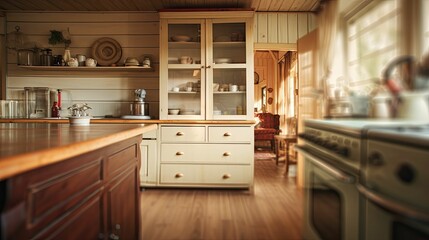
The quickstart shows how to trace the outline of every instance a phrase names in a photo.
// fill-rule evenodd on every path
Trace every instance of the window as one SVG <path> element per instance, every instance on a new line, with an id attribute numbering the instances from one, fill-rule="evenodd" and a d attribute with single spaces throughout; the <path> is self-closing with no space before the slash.
<path id="1" fill-rule="evenodd" d="M 261 96 L 262 104 L 261 108 L 262 112 L 266 112 L 267 102 L 267 87 L 265 86 L 266 87 L 262 87 L 261 90 Z"/>
<path id="2" fill-rule="evenodd" d="M 400 1 L 392 0 L 387 1 L 379 1 L 366 7 L 362 12 L 364 14 L 359 14 L 349 19 L 346 24 L 347 28 L 348 72 L 350 87 L 366 84 L 370 83 L 373 79 L 378 79 L 384 66 L 392 59 L 400 54 L 400 47 L 399 38 L 400 34 L 399 23 L 400 12 L 398 6 Z"/>
<path id="3" fill-rule="evenodd" d="M 427 54 L 429 53 L 429 16 L 427 13 L 429 10 L 429 1 L 422 1 L 422 5 L 420 8 L 420 16 L 422 16 L 421 22 L 422 24 L 421 29 L 422 29 L 421 33 L 422 51 L 423 52 Z"/>

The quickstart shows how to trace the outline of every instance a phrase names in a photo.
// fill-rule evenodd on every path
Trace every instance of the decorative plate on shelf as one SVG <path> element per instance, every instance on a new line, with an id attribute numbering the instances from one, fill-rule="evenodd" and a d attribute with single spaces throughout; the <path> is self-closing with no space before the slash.
<path id="1" fill-rule="evenodd" d="M 113 64 L 116 64 L 121 59 L 122 55 L 122 49 L 119 43 L 115 40 L 111 38 L 105 37 L 104 37 L 95 41 L 92 47 L 92 57 L 96 60 L 99 65 L 104 66 L 109 66 Z"/>
<path id="2" fill-rule="evenodd" d="M 256 72 L 254 72 L 254 84 L 258 84 L 259 82 L 259 74 Z"/>

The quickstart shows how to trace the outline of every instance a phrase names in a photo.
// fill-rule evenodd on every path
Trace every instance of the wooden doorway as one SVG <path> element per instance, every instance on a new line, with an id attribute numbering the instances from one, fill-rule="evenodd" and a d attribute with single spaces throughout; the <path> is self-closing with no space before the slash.
<path id="1" fill-rule="evenodd" d="M 254 84 L 254 106 L 255 112 L 268 112 L 280 115 L 280 129 L 282 130 L 282 134 L 287 134 L 296 133 L 296 129 L 297 89 L 297 56 L 296 51 L 270 50 L 259 50 L 255 52 L 255 72 L 259 77 L 259 81 Z M 266 94 L 264 97 L 262 89 L 266 89 Z"/>

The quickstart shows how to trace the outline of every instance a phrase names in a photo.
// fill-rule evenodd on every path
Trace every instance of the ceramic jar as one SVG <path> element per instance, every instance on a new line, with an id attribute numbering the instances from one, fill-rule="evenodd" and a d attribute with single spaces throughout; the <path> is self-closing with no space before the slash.
<path id="1" fill-rule="evenodd" d="M 85 63 L 86 66 L 89 67 L 96 67 L 97 63 L 97 61 L 95 59 L 91 58 L 86 58 Z"/>
<path id="2" fill-rule="evenodd" d="M 78 67 L 78 62 L 77 58 L 71 58 L 67 61 L 67 65 L 70 67 Z"/>

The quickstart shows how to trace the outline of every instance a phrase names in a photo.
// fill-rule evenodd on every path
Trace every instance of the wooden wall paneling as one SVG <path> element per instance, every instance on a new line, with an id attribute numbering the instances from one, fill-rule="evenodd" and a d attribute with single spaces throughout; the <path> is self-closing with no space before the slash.
<path id="1" fill-rule="evenodd" d="M 288 42 L 291 43 L 296 43 L 296 42 L 298 38 L 298 15 L 295 13 L 291 13 L 289 14 L 288 15 Z"/>
<path id="2" fill-rule="evenodd" d="M 308 14 L 306 13 L 299 13 L 297 14 L 298 24 L 298 38 L 300 38 L 308 33 Z"/>
<path id="3" fill-rule="evenodd" d="M 35 77 L 10 77 L 9 88 L 22 88 L 27 87 L 29 83 L 35 87 L 46 87 L 66 89 L 100 89 L 100 85 L 104 89 L 131 89 L 140 88 L 143 86 L 150 89 L 157 89 L 159 86 L 159 82 L 157 76 L 150 77 L 144 76 L 139 77 L 141 78 L 132 78 L 116 77 L 104 78 L 82 77 L 77 77 L 72 75 L 59 82 L 57 78 Z"/>
<path id="4" fill-rule="evenodd" d="M 279 13 L 278 16 L 278 25 L 277 23 L 278 30 L 277 28 L 278 36 L 278 42 L 281 43 L 290 43 L 290 41 L 288 39 L 288 15 L 285 13 Z"/>
<path id="5" fill-rule="evenodd" d="M 64 91 L 68 91 L 68 95 L 73 97 L 68 101 L 100 101 L 104 102 L 123 101 L 129 102 L 134 101 L 134 89 L 118 89 L 114 90 L 102 89 L 64 89 Z M 146 101 L 151 102 L 157 101 L 159 97 L 158 89 L 152 89 L 144 88 L 147 92 L 147 96 L 145 99 Z M 8 91 L 9 96 L 13 99 L 22 98 L 24 94 L 24 89 L 13 89 L 9 88 Z M 53 92 L 57 89 L 52 89 Z"/>
<path id="6" fill-rule="evenodd" d="M 254 14 L 254 19 L 253 23 L 254 27 L 253 36 L 254 42 L 258 42 L 258 29 L 259 31 L 258 26 L 259 23 L 258 18 L 258 14 Z"/>
<path id="7" fill-rule="evenodd" d="M 296 13 L 287 13 L 281 12 L 277 13 L 265 12 L 258 12 L 255 16 L 255 22 L 257 22 L 255 29 L 258 33 L 255 37 L 255 42 L 259 44 L 258 46 L 263 46 L 263 43 L 274 44 L 296 44 L 296 40 L 301 37 L 308 33 L 310 28 L 313 29 L 316 27 L 316 21 L 315 17 L 313 13 L 306 12 Z"/>
<path id="8" fill-rule="evenodd" d="M 49 22 L 53 19 L 59 19 L 59 22 L 68 23 L 66 22 L 76 23 L 81 22 L 85 23 L 90 22 L 117 22 L 115 23 L 124 22 L 155 22 L 159 21 L 159 16 L 157 12 L 142 12 L 144 13 L 127 12 L 62 12 L 7 12 L 7 18 L 8 22 L 31 22 L 35 23 L 40 22 L 40 23 Z"/>
<path id="9" fill-rule="evenodd" d="M 84 71 L 79 71 L 79 67 L 76 71 L 67 70 L 63 71 L 46 71 L 32 70 L 20 67 L 15 64 L 9 64 L 7 66 L 8 70 L 7 79 L 11 77 L 26 77 L 31 85 L 30 77 L 44 76 L 46 79 L 51 78 L 55 78 L 59 83 L 61 79 L 67 80 L 65 79 L 76 77 L 83 77 L 102 78 L 102 79 L 118 77 L 135 77 L 143 79 L 146 78 L 159 78 L 159 67 L 158 63 L 153 65 L 154 71 L 150 72 L 134 71 L 118 71 L 120 70 L 112 71 L 106 70 Z"/>
<path id="10" fill-rule="evenodd" d="M 261 110 L 262 106 L 262 97 L 261 93 L 262 87 L 266 86 L 266 81 L 262 81 L 265 74 L 265 68 L 259 64 L 260 65 L 256 65 L 255 63 L 255 67 L 254 71 L 258 73 L 260 77 L 260 81 L 259 84 L 254 85 L 254 107 L 258 109 L 258 111 Z M 256 64 L 256 61 L 255 62 Z"/>
<path id="11" fill-rule="evenodd" d="M 148 93 L 146 100 L 149 104 L 150 116 L 159 118 L 159 18 L 157 13 L 75 13 L 71 12 L 59 13 L 34 13 L 8 13 L 7 28 L 13 29 L 17 24 L 31 41 L 40 42 L 42 47 L 51 47 L 54 54 L 63 54 L 65 48 L 61 45 L 49 46 L 48 41 L 51 29 L 64 30 L 69 26 L 72 39 L 71 49 L 72 55 L 80 53 L 90 56 L 93 43 L 99 38 L 108 36 L 118 41 L 122 48 L 122 57 L 119 63 L 123 63 L 126 57 L 138 57 L 142 61 L 143 55 L 150 55 L 155 72 L 125 71 L 106 71 L 102 70 L 92 71 L 34 71 L 17 66 L 16 53 L 8 53 L 7 98 L 23 101 L 23 88 L 27 86 L 39 87 L 48 87 L 52 89 L 63 89 L 63 109 L 76 102 L 87 102 L 93 109 L 91 113 L 94 116 L 112 115 L 116 116 L 129 114 L 129 103 L 134 100 L 133 91 L 138 88 L 145 88 Z M 61 114 L 67 114 L 67 110 L 63 110 Z"/>
<path id="12" fill-rule="evenodd" d="M 136 34 L 132 35 L 116 35 L 108 36 L 119 42 L 118 43 L 122 46 L 133 47 L 149 47 L 158 48 L 159 36 L 158 34 Z M 92 35 L 72 35 L 72 41 L 71 48 L 83 48 L 92 47 L 93 43 L 102 37 L 106 36 Z M 49 35 L 47 34 L 34 34 L 26 37 L 27 41 L 39 43 L 44 45 L 53 49 L 60 48 L 64 49 L 64 44 L 51 45 L 48 43 Z M 33 48 L 34 46 L 29 45 Z"/>
<path id="13" fill-rule="evenodd" d="M 22 32 L 28 35 L 36 34 L 46 34 L 48 37 L 50 34 L 49 30 L 65 30 L 69 29 L 72 39 L 74 35 L 94 35 L 107 36 L 111 37 L 111 35 L 131 35 L 140 33 L 144 32 L 146 34 L 159 34 L 159 22 L 93 22 L 81 23 L 83 22 L 75 23 L 52 22 L 42 23 L 36 23 L 24 22 L 20 23 L 14 22 L 8 22 L 7 25 L 8 33 L 12 30 L 18 25 L 20 26 Z"/>
<path id="14" fill-rule="evenodd" d="M 317 18 L 315 14 L 311 13 L 309 13 L 308 16 L 308 32 L 310 32 L 316 29 L 317 27 Z"/>
<path id="15" fill-rule="evenodd" d="M 267 28 L 267 32 L 268 36 L 267 42 L 272 43 L 278 43 L 278 14 L 276 13 L 268 13 L 267 15 L 268 19 L 267 24 L 268 24 Z"/>
<path id="16" fill-rule="evenodd" d="M 257 42 L 260 43 L 267 43 L 268 41 L 268 36 L 267 38 L 268 32 L 268 25 L 267 27 L 268 21 L 268 14 L 266 13 L 261 13 L 259 14 L 258 15 L 258 33 Z"/>

